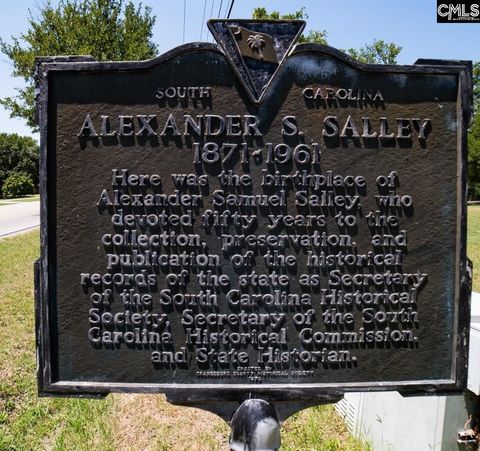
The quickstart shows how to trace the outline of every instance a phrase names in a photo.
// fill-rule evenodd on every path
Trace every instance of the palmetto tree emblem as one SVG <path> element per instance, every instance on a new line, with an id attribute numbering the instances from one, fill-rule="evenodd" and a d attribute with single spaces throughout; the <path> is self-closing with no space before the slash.
<path id="1" fill-rule="evenodd" d="M 247 39 L 247 43 L 250 48 L 254 51 L 258 53 L 260 58 L 263 59 L 263 54 L 262 49 L 266 44 L 265 40 L 261 35 L 257 34 L 251 34 Z"/>

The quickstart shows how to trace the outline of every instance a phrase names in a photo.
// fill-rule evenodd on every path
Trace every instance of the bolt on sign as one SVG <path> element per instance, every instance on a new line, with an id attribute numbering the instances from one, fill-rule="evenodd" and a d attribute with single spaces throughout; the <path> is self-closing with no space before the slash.
<path id="1" fill-rule="evenodd" d="M 37 265 L 37 330 L 39 392 L 46 395 L 100 395 L 115 391 L 164 392 L 175 402 L 217 402 L 217 411 L 232 402 L 255 396 L 268 400 L 312 403 L 350 391 L 397 390 L 404 392 L 459 391 L 465 386 L 469 313 L 469 281 L 466 256 L 466 132 L 471 112 L 471 62 L 421 59 L 411 66 L 361 64 L 336 49 L 316 44 L 295 44 L 305 24 L 301 21 L 213 20 L 208 23 L 217 43 L 196 43 L 180 46 L 148 62 L 97 62 L 88 57 L 39 58 L 37 68 L 39 88 L 38 109 L 41 131 L 41 258 Z"/>

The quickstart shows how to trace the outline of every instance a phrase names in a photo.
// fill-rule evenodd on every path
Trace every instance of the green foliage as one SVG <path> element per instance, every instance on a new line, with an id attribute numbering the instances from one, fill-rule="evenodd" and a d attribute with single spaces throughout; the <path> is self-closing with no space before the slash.
<path id="1" fill-rule="evenodd" d="M 156 55 L 157 47 L 151 40 L 155 16 L 151 16 L 151 7 L 135 6 L 133 2 L 126 3 L 122 0 L 60 0 L 56 6 L 48 1 L 40 7 L 39 17 L 34 17 L 30 11 L 29 29 L 18 37 L 12 37 L 12 44 L 0 39 L 0 49 L 13 63 L 13 76 L 22 77 L 27 85 L 18 90 L 18 96 L 0 100 L 0 104 L 10 111 L 11 117 L 25 118 L 29 126 L 36 128 L 34 109 L 34 85 L 35 57 L 40 56 L 69 55 L 90 55 L 99 61 L 116 60 L 140 60 L 152 58 Z"/>
<path id="2" fill-rule="evenodd" d="M 298 41 L 301 43 L 313 43 L 327 45 L 327 33 L 324 29 L 323 31 L 317 30 L 309 30 L 308 35 L 302 34 Z"/>
<path id="3" fill-rule="evenodd" d="M 21 172 L 12 172 L 6 179 L 3 184 L 2 191 L 4 197 L 9 198 L 15 198 L 33 194 L 34 192 L 34 186 L 32 181 L 29 175 Z"/>
<path id="4" fill-rule="evenodd" d="M 346 52 L 352 57 L 364 63 L 377 64 L 396 64 L 398 55 L 403 48 L 393 43 L 389 43 L 382 40 L 375 39 L 372 44 L 367 44 L 363 47 L 359 49 L 350 48 Z M 252 18 L 257 20 L 262 19 L 274 20 L 285 19 L 309 19 L 304 7 L 292 13 L 286 14 L 281 14 L 277 11 L 267 12 L 266 8 L 261 7 L 253 9 Z M 310 30 L 307 35 L 303 34 L 298 41 L 301 43 L 315 43 L 327 45 L 327 32 L 324 30 Z"/>
<path id="5" fill-rule="evenodd" d="M 468 138 L 468 192 L 469 198 L 477 200 L 480 199 L 480 110 L 480 62 L 473 63 L 473 98 L 474 116 L 473 123 L 469 131 Z"/>
<path id="6" fill-rule="evenodd" d="M 472 125 L 469 131 L 468 138 L 468 195 L 470 199 L 476 200 L 480 199 L 480 110 L 480 62 L 473 63 L 473 100 L 474 116 Z"/>
<path id="7" fill-rule="evenodd" d="M 25 137 L 14 134 L 0 133 L 0 187 L 2 187 L 8 176 L 13 173 L 24 173 L 28 175 L 33 183 L 35 190 L 38 185 L 39 179 L 39 147 L 35 140 L 29 137 Z"/>
<path id="8" fill-rule="evenodd" d="M 363 63 L 376 64 L 396 64 L 398 54 L 402 51 L 402 47 L 390 42 L 390 43 L 380 40 L 375 39 L 372 44 L 367 44 L 363 47 L 357 50 L 352 48 L 348 49 L 347 52 L 351 57 Z"/>
<path id="9" fill-rule="evenodd" d="M 473 123 L 468 135 L 468 175 L 469 197 L 472 199 L 480 199 L 480 114 L 476 113 L 474 117 Z"/>
<path id="10" fill-rule="evenodd" d="M 474 111 L 478 112 L 480 108 L 480 62 L 477 62 L 473 64 L 473 91 Z"/>
<path id="11" fill-rule="evenodd" d="M 279 11 L 273 11 L 270 13 L 267 12 L 266 8 L 261 7 L 259 8 L 255 8 L 252 14 L 252 19 L 259 20 L 281 20 L 279 19 L 288 20 L 304 20 L 308 19 L 308 15 L 305 11 L 305 7 L 298 10 L 293 13 L 280 15 Z M 324 29 L 323 31 L 317 30 L 310 30 L 308 35 L 302 34 L 298 41 L 301 43 L 310 43 L 327 44 L 327 33 Z"/>
<path id="12" fill-rule="evenodd" d="M 304 7 L 292 13 L 282 15 L 277 11 L 273 11 L 268 13 L 265 7 L 258 7 L 260 8 L 255 8 L 252 14 L 252 19 L 259 20 L 281 20 L 279 19 L 288 20 L 296 20 L 307 19 L 308 17 L 305 11 Z"/>

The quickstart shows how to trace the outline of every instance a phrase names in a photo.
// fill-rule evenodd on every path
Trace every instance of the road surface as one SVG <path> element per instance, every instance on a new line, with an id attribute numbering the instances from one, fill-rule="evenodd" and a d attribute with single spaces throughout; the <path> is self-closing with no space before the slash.
<path id="1" fill-rule="evenodd" d="M 4 205 L 0 205 L 0 238 L 13 235 L 25 231 L 38 227 L 40 222 L 40 205 L 39 201 L 33 201 L 31 202 L 21 202 Z"/>

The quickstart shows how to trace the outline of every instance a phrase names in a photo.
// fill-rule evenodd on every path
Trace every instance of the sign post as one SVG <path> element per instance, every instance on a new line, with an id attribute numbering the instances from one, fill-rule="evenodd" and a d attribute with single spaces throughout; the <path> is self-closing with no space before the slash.
<path id="1" fill-rule="evenodd" d="M 466 386 L 470 288 L 466 256 L 466 135 L 471 113 L 471 62 L 420 60 L 411 66 L 365 65 L 328 46 L 296 43 L 305 23 L 298 21 L 211 20 L 208 24 L 218 44 L 196 43 L 180 46 L 148 62 L 97 62 L 88 57 L 39 58 L 37 68 L 39 87 L 38 109 L 41 131 L 41 258 L 37 264 L 37 333 L 39 394 L 73 396 L 103 395 L 113 392 L 164 392 L 171 402 L 209 409 L 229 421 L 238 406 L 232 440 L 253 428 L 242 423 L 254 411 L 269 419 L 274 444 L 278 423 L 294 412 L 315 404 L 336 401 L 347 391 L 397 390 L 403 393 L 459 392 Z"/>

